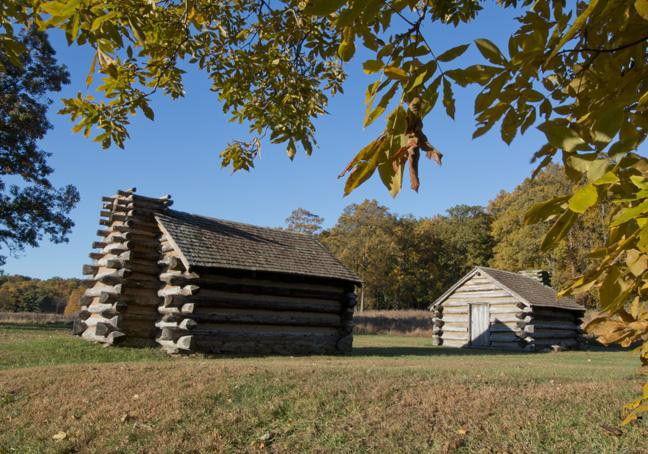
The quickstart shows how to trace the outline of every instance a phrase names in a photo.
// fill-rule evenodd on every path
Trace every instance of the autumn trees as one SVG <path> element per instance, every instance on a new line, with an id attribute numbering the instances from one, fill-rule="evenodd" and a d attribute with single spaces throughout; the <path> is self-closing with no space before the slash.
<path id="1" fill-rule="evenodd" d="M 359 204 L 353 204 L 345 208 L 336 225 L 322 233 L 320 239 L 339 259 L 362 277 L 365 289 L 365 307 L 379 309 L 425 308 L 430 304 L 459 277 L 474 265 L 486 265 L 491 255 L 490 218 L 481 207 L 458 206 L 448 210 L 448 215 L 422 219 L 416 219 L 410 216 L 397 216 L 373 200 L 367 200 Z"/>

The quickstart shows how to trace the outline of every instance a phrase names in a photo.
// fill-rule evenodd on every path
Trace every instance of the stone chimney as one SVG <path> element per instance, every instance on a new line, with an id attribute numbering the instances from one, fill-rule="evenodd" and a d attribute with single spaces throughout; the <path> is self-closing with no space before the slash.
<path id="1" fill-rule="evenodd" d="M 518 273 L 535 280 L 541 283 L 546 286 L 551 286 L 551 276 L 549 272 L 545 270 L 523 270 Z"/>

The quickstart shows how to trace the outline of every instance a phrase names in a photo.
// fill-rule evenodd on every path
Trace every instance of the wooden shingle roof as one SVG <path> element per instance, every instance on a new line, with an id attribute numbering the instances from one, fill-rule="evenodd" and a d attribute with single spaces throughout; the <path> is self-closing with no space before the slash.
<path id="1" fill-rule="evenodd" d="M 534 279 L 515 272 L 505 271 L 487 267 L 478 266 L 461 279 L 436 300 L 431 306 L 436 306 L 446 299 L 466 281 L 472 277 L 475 273 L 480 272 L 491 279 L 503 289 L 530 306 L 547 307 L 552 307 L 569 310 L 581 311 L 585 311 L 584 307 L 576 303 L 573 298 L 568 297 L 558 298 L 558 294 L 553 288 L 549 287 Z"/>
<path id="2" fill-rule="evenodd" d="M 198 267 L 255 271 L 288 274 L 341 280 L 357 284 L 361 282 L 358 276 L 347 268 L 317 240 L 309 235 L 283 230 L 256 226 L 224 220 L 195 215 L 173 210 L 166 210 L 165 212 L 156 214 L 156 218 L 163 231 L 171 237 L 172 241 L 188 267 Z"/>

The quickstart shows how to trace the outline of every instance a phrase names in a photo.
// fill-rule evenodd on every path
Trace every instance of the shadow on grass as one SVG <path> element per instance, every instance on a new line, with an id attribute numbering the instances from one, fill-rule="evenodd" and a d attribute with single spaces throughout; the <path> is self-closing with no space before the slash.
<path id="1" fill-rule="evenodd" d="M 0 330 L 25 331 L 40 331 L 71 330 L 72 324 L 71 322 L 62 322 L 40 323 L 14 323 L 0 322 Z"/>
<path id="2" fill-rule="evenodd" d="M 412 356 L 471 356 L 480 355 L 484 356 L 489 355 L 513 355 L 528 354 L 524 352 L 490 349 L 466 348 L 422 347 L 354 347 L 351 356 L 374 356 L 389 357 Z"/>

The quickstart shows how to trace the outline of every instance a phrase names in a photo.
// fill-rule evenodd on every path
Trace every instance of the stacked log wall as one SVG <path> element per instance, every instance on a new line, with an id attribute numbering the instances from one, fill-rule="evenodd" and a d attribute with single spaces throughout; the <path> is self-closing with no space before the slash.
<path id="1" fill-rule="evenodd" d="M 531 309 L 508 292 L 502 289 L 488 277 L 476 274 L 461 285 L 444 301 L 439 305 L 433 308 L 435 320 L 435 331 L 432 341 L 438 345 L 453 347 L 462 347 L 470 345 L 470 304 L 489 304 L 489 347 L 496 348 L 518 350 L 530 350 L 534 348 L 531 333 L 532 329 L 529 325 L 531 321 L 530 313 Z"/>
<path id="2" fill-rule="evenodd" d="M 531 314 L 532 320 L 534 342 L 537 349 L 543 349 L 558 346 L 566 348 L 579 348 L 582 340 L 582 331 L 581 327 L 583 319 L 584 312 L 551 307 L 535 306 Z"/>
<path id="3" fill-rule="evenodd" d="M 319 284 L 244 276 L 240 274 L 206 270 L 188 271 L 171 246 L 171 240 L 163 235 L 161 243 L 163 252 L 161 280 L 166 284 L 158 293 L 164 302 L 160 305 L 157 327 L 161 330 L 157 342 L 169 353 L 198 352 L 212 354 L 303 354 L 348 352 L 352 349 L 353 311 L 356 302 L 352 284 Z"/>
<path id="4" fill-rule="evenodd" d="M 92 244 L 96 251 L 89 254 L 94 263 L 83 266 L 83 273 L 96 282 L 85 293 L 81 299 L 81 311 L 73 331 L 86 339 L 103 343 L 136 346 L 155 345 L 157 309 L 160 302 L 157 293 L 160 286 L 159 277 L 160 269 L 158 263 L 159 256 L 158 247 L 160 233 L 153 213 L 162 211 L 172 204 L 169 195 L 158 199 L 136 195 L 132 190 L 120 191 L 112 197 L 104 197 L 100 223 L 107 228 L 97 231 L 100 240 Z"/>

